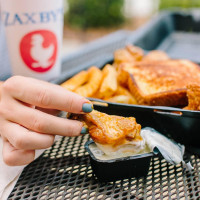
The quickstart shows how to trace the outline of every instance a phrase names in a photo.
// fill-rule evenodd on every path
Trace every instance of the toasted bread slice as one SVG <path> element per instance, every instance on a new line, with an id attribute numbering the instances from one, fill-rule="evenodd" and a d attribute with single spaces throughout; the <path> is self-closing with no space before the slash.
<path id="1" fill-rule="evenodd" d="M 147 105 L 168 106 L 183 106 L 187 105 L 187 98 L 186 93 L 187 89 L 187 85 L 194 83 L 200 84 L 200 70 L 198 65 L 186 60 L 167 60 L 165 61 L 145 61 L 136 63 L 131 66 L 130 64 L 124 66 L 121 72 L 125 74 L 129 73 L 128 84 L 129 89 L 139 104 Z"/>

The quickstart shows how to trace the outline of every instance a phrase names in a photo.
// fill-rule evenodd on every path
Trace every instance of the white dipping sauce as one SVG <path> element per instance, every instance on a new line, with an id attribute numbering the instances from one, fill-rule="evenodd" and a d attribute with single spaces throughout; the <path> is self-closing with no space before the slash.
<path id="1" fill-rule="evenodd" d="M 89 148 L 95 157 L 100 160 L 109 160 L 119 158 L 132 156 L 137 155 L 148 153 L 150 152 L 150 150 L 148 146 L 146 144 L 143 149 L 142 149 L 138 152 L 135 154 L 132 152 L 119 153 L 110 155 L 105 154 L 104 152 L 99 149 L 95 143 L 89 145 Z"/>

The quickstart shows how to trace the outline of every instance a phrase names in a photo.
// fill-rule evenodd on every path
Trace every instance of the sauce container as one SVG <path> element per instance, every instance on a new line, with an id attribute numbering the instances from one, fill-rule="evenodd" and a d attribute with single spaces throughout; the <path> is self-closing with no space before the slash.
<path id="1" fill-rule="evenodd" d="M 95 145 L 94 141 L 89 141 L 85 143 L 85 148 L 89 155 L 92 169 L 99 181 L 113 181 L 127 178 L 136 177 L 138 178 L 147 175 L 150 165 L 151 158 L 154 156 L 153 152 L 141 154 L 125 157 L 110 159 L 100 159 L 95 156 L 91 149 L 91 145 Z"/>

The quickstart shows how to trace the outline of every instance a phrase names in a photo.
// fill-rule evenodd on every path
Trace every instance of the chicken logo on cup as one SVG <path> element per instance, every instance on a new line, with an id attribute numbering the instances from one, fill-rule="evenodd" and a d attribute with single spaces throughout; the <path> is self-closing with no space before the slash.
<path id="1" fill-rule="evenodd" d="M 21 56 L 23 60 L 27 67 L 36 72 L 41 73 L 46 72 L 51 69 L 54 65 L 57 57 L 57 51 L 58 47 L 56 35 L 52 32 L 47 30 L 37 30 L 39 31 L 34 31 L 27 34 L 23 37 L 20 43 L 20 50 Z"/>

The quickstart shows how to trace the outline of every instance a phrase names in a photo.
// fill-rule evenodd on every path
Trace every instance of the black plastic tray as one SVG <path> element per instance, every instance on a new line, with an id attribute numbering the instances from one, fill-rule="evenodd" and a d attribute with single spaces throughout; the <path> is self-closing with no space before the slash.
<path id="1" fill-rule="evenodd" d="M 191 12 L 187 13 L 169 12 L 164 12 L 142 28 L 132 34 L 129 38 L 126 43 L 131 43 L 141 47 L 147 52 L 154 49 L 161 49 L 166 51 L 172 58 L 186 58 L 200 63 L 200 56 L 193 58 L 193 52 L 196 47 L 191 45 L 194 44 L 198 46 L 199 49 L 195 49 L 200 53 L 200 35 L 199 33 L 200 29 L 200 18 L 195 18 L 195 13 Z M 108 107 L 104 107 L 100 105 L 95 106 L 95 109 L 113 114 L 136 117 L 137 122 L 139 123 L 144 127 L 149 126 L 183 144 L 187 146 L 188 149 L 191 148 L 193 153 L 200 153 L 200 116 L 200 111 L 190 111 L 176 108 L 159 106 L 151 106 L 131 105 L 112 103 L 107 102 Z M 169 43 L 169 39 L 176 33 L 184 35 L 191 35 L 191 40 L 186 41 L 183 36 L 182 39 L 178 37 L 172 44 L 174 50 L 172 51 L 168 48 L 164 49 L 163 47 Z M 191 46 L 191 53 L 186 52 L 187 44 L 184 49 L 179 48 L 180 40 L 184 45 L 187 41 Z M 62 78 L 55 80 L 59 84 L 71 77 L 73 74 L 62 74 Z M 113 57 L 112 58 L 102 61 L 98 67 L 102 68 L 107 63 L 112 63 Z M 78 65 L 74 72 L 74 75 L 79 69 Z M 85 70 L 91 66 L 85 66 Z M 196 39 L 199 41 L 199 46 L 197 44 Z M 199 38 L 195 36 L 199 35 Z"/>
<path id="2" fill-rule="evenodd" d="M 180 59 L 188 59 L 197 63 L 200 63 L 200 58 L 199 54 L 200 50 L 200 10 L 192 10 L 194 11 L 176 12 L 164 12 L 155 18 L 149 23 L 145 26 L 135 32 L 129 37 L 128 42 L 140 47 L 147 51 L 150 51 L 156 49 L 165 51 L 171 58 Z"/>
<path id="3" fill-rule="evenodd" d="M 90 149 L 90 144 L 94 143 L 93 141 L 89 141 L 85 144 L 85 148 L 89 154 L 90 158 L 90 161 L 93 171 L 97 177 L 99 181 L 114 181 L 116 180 L 134 177 L 140 178 L 138 177 L 146 176 L 148 173 L 149 168 L 151 159 L 154 155 L 152 152 L 133 156 L 108 160 L 100 160 L 96 158 L 93 154 Z"/>

